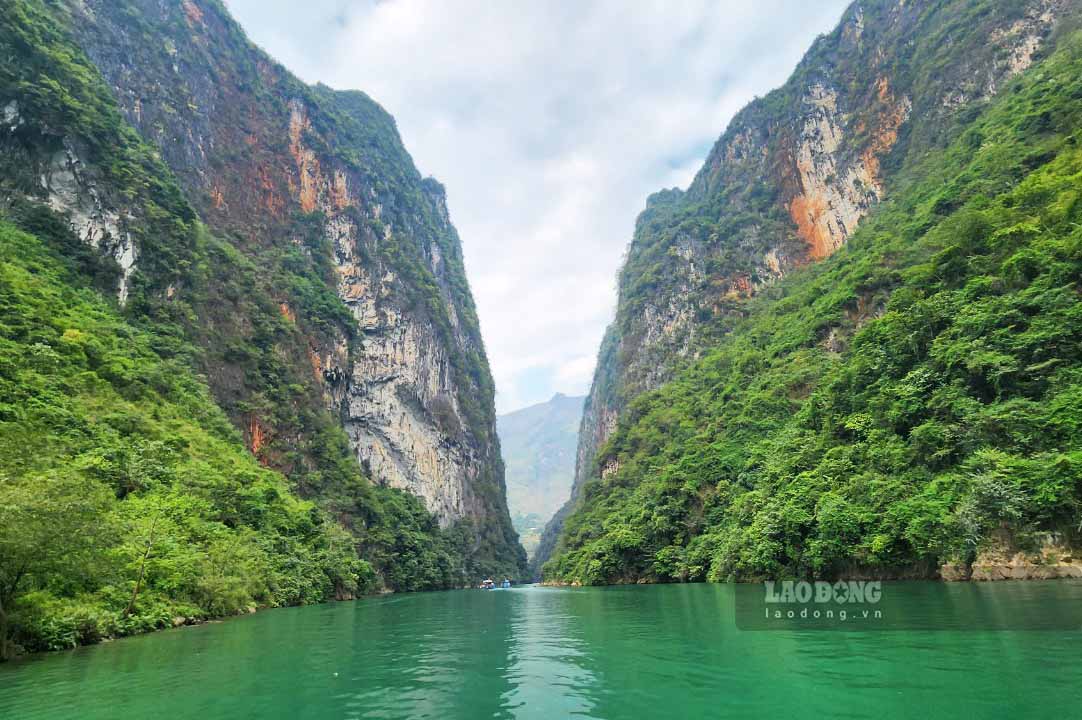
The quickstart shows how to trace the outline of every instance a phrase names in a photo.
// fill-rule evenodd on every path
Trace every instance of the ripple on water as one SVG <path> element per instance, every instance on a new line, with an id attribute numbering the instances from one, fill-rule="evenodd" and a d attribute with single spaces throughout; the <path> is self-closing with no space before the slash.
<path id="1" fill-rule="evenodd" d="M 37 657 L 0 667 L 0 718 L 37 719 L 95 718 L 387 718 L 718 717 L 810 716 L 899 718 L 911 716 L 915 708 L 935 708 L 941 717 L 1074 717 L 1080 632 L 899 631 L 891 632 L 739 631 L 733 623 L 733 590 L 725 586 L 698 585 L 593 589 L 524 588 L 505 592 L 424 593 L 267 612 L 226 622 L 124 640 L 71 652 Z M 1082 601 L 1082 584 L 1004 589 L 959 590 L 935 584 L 909 584 L 899 591 L 906 612 L 925 621 L 957 619 L 959 607 L 991 618 L 1053 612 Z"/>

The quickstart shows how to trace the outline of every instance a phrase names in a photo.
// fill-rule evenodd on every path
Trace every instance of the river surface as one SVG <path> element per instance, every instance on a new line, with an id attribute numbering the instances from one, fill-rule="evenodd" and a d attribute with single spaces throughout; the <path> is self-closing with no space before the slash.
<path id="1" fill-rule="evenodd" d="M 983 584 L 883 583 L 883 606 L 894 612 L 911 605 L 925 621 L 934 616 L 940 630 L 881 629 L 861 623 L 834 630 L 783 629 L 747 631 L 734 622 L 734 586 L 684 585 L 574 589 L 531 587 L 496 592 L 466 591 L 401 595 L 309 607 L 272 610 L 237 619 L 132 638 L 68 652 L 41 655 L 0 666 L 0 718 L 160 719 L 373 718 L 811 718 L 1082 718 L 1082 634 L 1074 623 L 1082 606 L 1082 581 Z M 972 613 L 1003 626 L 1057 628 L 1037 630 L 975 630 Z"/>

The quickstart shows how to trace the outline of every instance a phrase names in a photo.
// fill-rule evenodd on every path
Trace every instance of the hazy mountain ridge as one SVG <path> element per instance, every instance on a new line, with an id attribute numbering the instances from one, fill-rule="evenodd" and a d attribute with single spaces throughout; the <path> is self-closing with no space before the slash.
<path id="1" fill-rule="evenodd" d="M 569 495 L 574 475 L 575 449 L 584 396 L 571 397 L 557 393 L 549 401 L 530 406 L 498 417 L 497 424 L 505 466 L 509 509 L 524 546 L 529 554 L 535 549 L 544 525 L 563 504 Z"/>

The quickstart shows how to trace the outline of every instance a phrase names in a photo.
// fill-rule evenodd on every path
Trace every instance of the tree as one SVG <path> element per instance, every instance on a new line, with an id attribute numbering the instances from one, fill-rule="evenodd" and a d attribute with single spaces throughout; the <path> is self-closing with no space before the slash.
<path id="1" fill-rule="evenodd" d="M 0 659 L 6 659 L 13 654 L 10 615 L 19 597 L 30 589 L 46 587 L 51 580 L 62 576 L 67 583 L 74 579 L 86 583 L 102 565 L 104 548 L 110 535 L 107 509 L 114 501 L 112 495 L 97 482 L 58 469 L 42 475 L 29 474 L 14 478 L 0 474 Z"/>

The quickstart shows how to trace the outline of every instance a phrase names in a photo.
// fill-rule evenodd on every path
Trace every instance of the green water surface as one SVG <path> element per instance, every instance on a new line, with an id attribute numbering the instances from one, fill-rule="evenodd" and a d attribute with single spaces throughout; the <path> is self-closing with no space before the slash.
<path id="1" fill-rule="evenodd" d="M 1064 618 L 1082 608 L 1082 582 L 984 584 L 885 583 L 883 597 L 893 611 L 912 605 L 923 619 L 940 612 L 941 629 L 883 630 L 868 626 L 834 630 L 741 631 L 734 622 L 734 588 L 726 585 L 683 585 L 574 589 L 526 588 L 492 592 L 466 591 L 402 595 L 310 607 L 275 610 L 224 622 L 137 637 L 73 651 L 36 656 L 0 666 L 0 719 L 107 718 L 234 719 L 247 718 L 708 718 L 1082 718 L 1082 632 L 1062 627 L 1051 630 L 975 630 L 957 611 L 980 612 L 1007 626 L 1026 617 Z"/>

